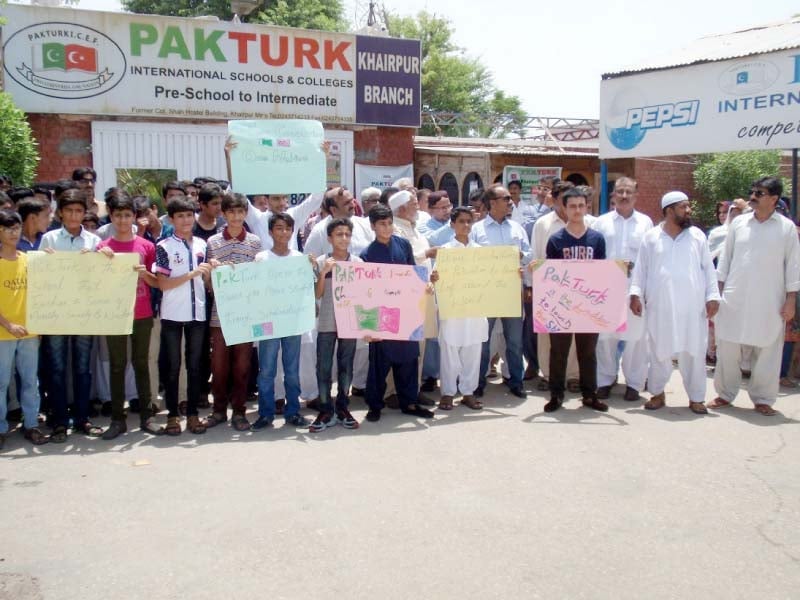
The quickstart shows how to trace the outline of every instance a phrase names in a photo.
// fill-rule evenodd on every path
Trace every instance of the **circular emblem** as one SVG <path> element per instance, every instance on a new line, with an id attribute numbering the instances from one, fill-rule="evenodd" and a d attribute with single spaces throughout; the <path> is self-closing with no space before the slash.
<path id="1" fill-rule="evenodd" d="M 777 66 L 768 61 L 759 60 L 739 62 L 724 70 L 719 77 L 719 86 L 722 91 L 732 95 L 744 96 L 764 91 L 776 82 L 780 72 Z"/>

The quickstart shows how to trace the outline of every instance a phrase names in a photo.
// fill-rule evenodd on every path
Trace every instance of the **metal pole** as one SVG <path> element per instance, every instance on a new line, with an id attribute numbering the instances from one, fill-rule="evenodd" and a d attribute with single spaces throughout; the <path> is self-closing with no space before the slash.
<path id="1" fill-rule="evenodd" d="M 600 167 L 601 182 L 599 214 L 604 214 L 608 212 L 609 204 L 607 188 L 608 186 L 608 168 L 606 160 L 601 160 Z"/>

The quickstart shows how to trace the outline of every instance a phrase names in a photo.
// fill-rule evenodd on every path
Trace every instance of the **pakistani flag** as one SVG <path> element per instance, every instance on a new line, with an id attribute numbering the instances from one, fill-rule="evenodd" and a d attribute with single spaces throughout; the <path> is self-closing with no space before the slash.
<path id="1" fill-rule="evenodd" d="M 97 52 L 94 48 L 77 44 L 63 44 L 50 42 L 40 45 L 41 51 L 37 57 L 36 64 L 41 70 L 56 69 L 64 71 L 77 70 L 92 72 L 97 72 Z"/>

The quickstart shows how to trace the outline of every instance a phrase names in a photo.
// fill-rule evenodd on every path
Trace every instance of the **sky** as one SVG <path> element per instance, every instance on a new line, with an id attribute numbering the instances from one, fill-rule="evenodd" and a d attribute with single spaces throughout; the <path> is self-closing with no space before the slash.
<path id="1" fill-rule="evenodd" d="M 668 3 L 645 0 L 574 0 L 558 2 L 542 2 L 534 0 L 492 0 L 488 2 L 469 0 L 383 0 L 376 3 L 402 15 L 414 14 L 423 9 L 450 19 L 454 30 L 454 40 L 469 56 L 480 59 L 493 74 L 495 86 L 509 94 L 519 96 L 528 115 L 544 117 L 598 118 L 601 75 L 657 57 L 667 55 L 691 41 L 707 35 L 731 32 L 757 25 L 786 19 L 800 12 L 798 0 L 762 0 L 758 2 L 732 2 L 728 0 L 673 0 Z M 368 0 L 345 0 L 347 19 L 361 27 L 365 22 Z M 119 0 L 79 0 L 79 9 L 122 10 Z"/>

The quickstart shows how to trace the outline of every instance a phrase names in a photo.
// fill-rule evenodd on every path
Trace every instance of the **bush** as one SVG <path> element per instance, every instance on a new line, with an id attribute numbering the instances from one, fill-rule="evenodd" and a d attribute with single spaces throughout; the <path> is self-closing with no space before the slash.
<path id="1" fill-rule="evenodd" d="M 10 176 L 15 185 L 30 185 L 34 179 L 39 158 L 36 143 L 33 138 L 31 129 L 25 117 L 24 112 L 15 106 L 9 94 L 0 91 L 0 173 Z"/>

